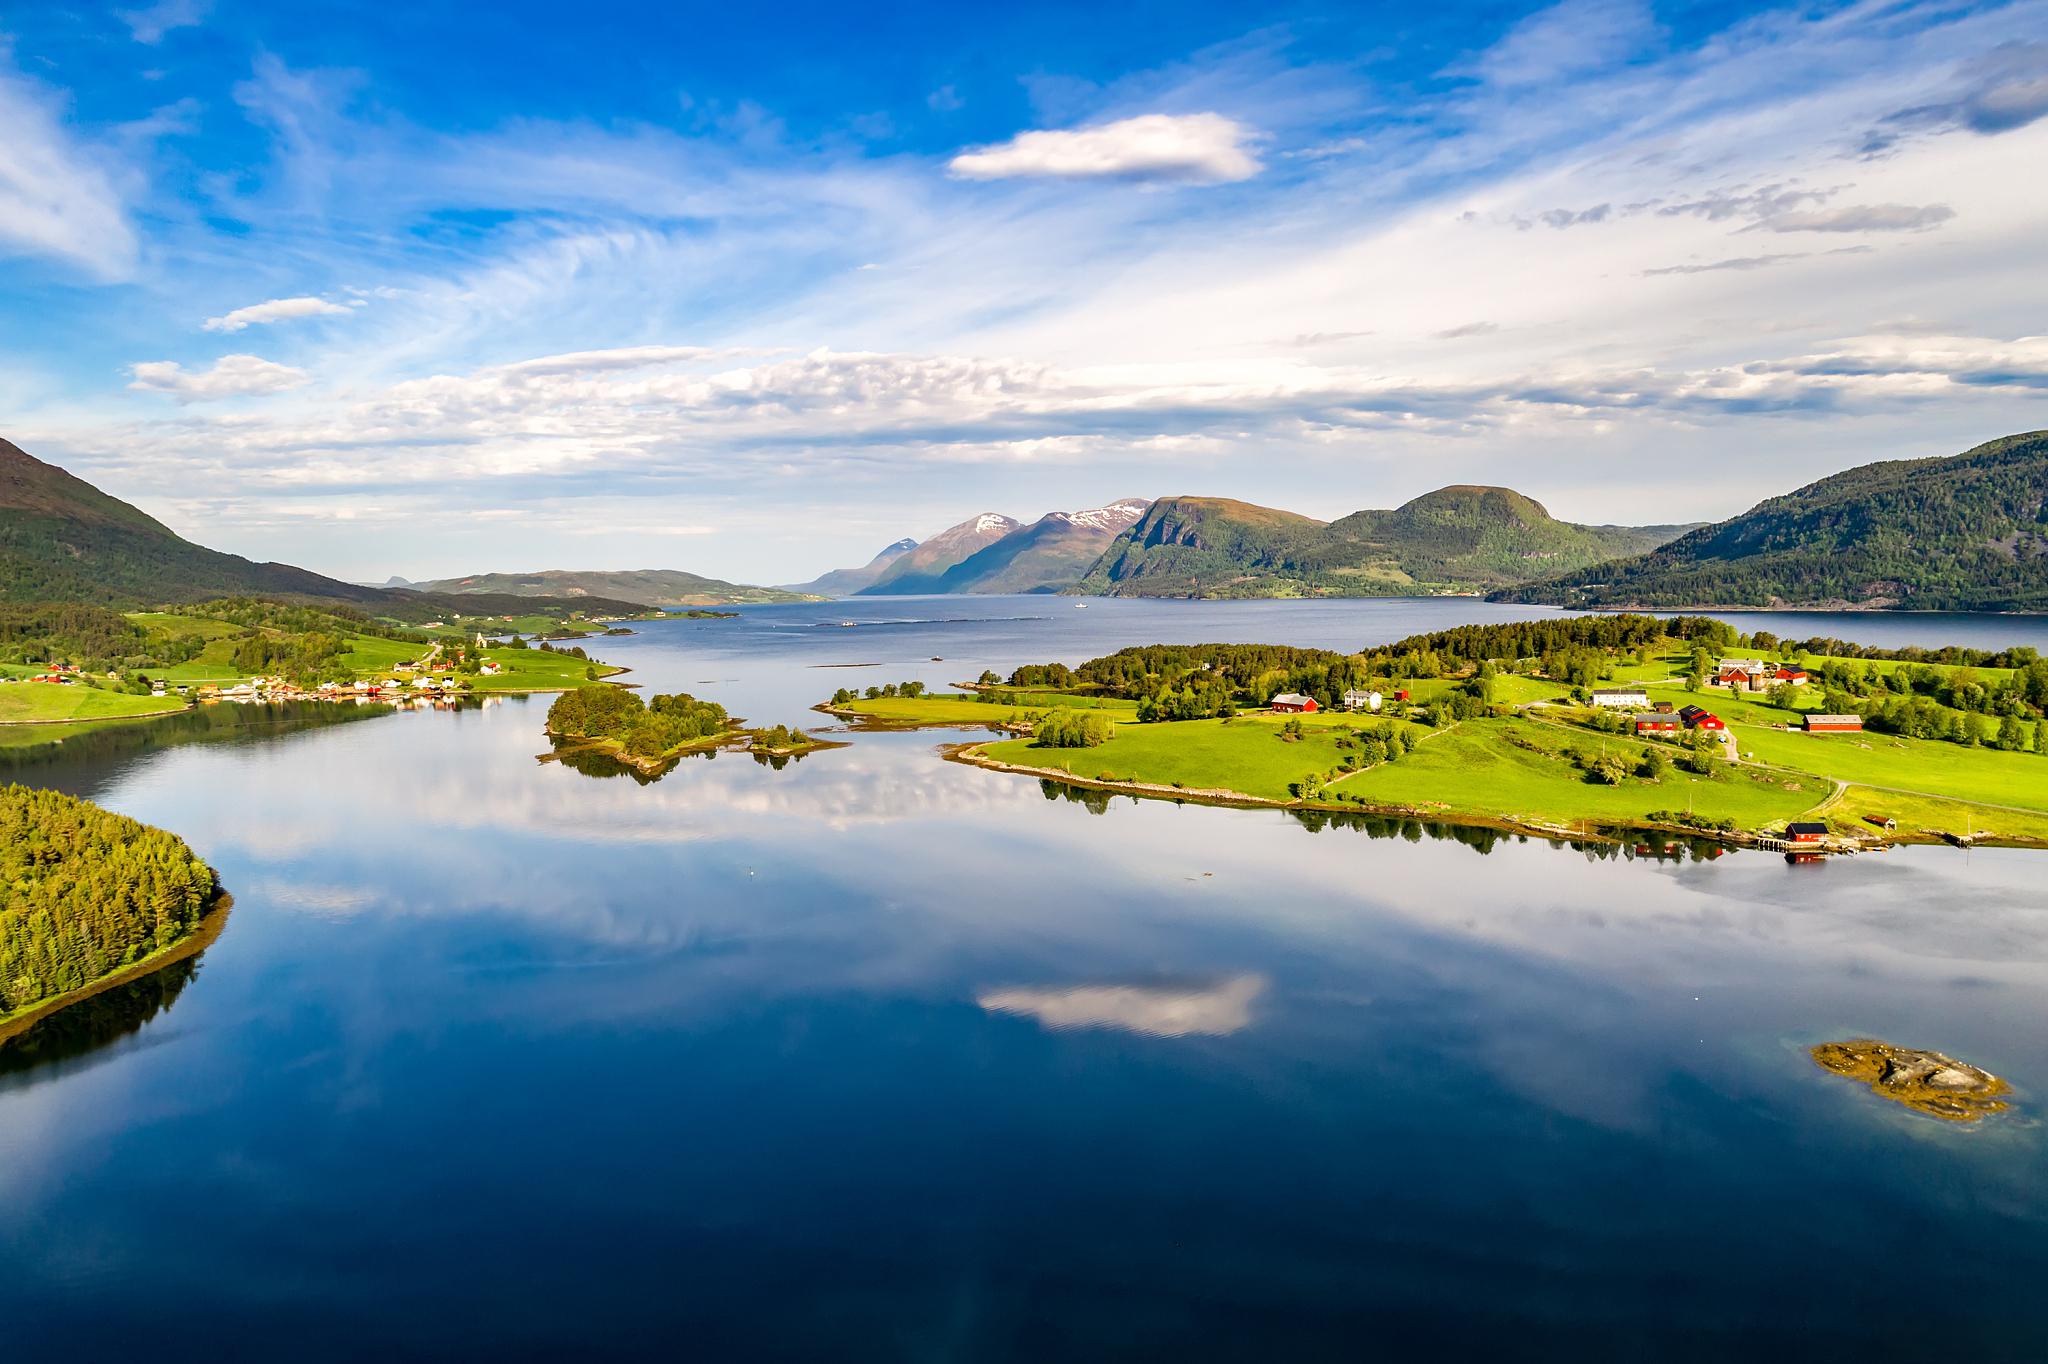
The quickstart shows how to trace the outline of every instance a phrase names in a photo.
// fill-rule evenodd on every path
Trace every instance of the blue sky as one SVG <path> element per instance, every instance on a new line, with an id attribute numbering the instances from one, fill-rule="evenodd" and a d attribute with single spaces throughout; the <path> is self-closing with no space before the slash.
<path id="1" fill-rule="evenodd" d="M 775 6 L 384 6 L 166 0 L 131 7 L 50 4 L 0 16 L 0 403 L 6 434 L 213 545 L 359 578 L 543 567 L 677 567 L 752 580 L 796 580 L 990 509 L 1020 517 L 1169 492 L 1228 494 L 1331 517 L 1456 482 L 1509 483 L 1578 521 L 1715 518 L 1853 462 L 1946 452 L 2047 422 L 2048 4 L 1675 5 L 1619 0 L 1510 5 Z"/>

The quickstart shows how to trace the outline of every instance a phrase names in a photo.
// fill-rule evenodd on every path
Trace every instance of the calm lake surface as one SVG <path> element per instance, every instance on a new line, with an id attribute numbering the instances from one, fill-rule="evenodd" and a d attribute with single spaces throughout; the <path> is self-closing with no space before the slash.
<path id="1" fill-rule="evenodd" d="M 2048 855 L 1921 848 L 1800 867 L 1761 853 L 1672 861 L 1390 822 L 1313 828 L 1288 814 L 1101 799 L 938 760 L 947 732 L 872 734 L 774 771 L 741 754 L 687 761 L 652 784 L 539 763 L 544 696 L 465 711 L 186 730 L 162 741 L 83 744 L 0 776 L 64 788 L 179 833 L 220 870 L 235 904 L 221 939 L 192 963 L 64 1014 L 0 1051 L 0 1348 L 9 1360 L 166 1358 L 757 1357 L 836 1359 L 2048 1359 Z M 823 721 L 805 709 L 841 685 L 956 679 L 1143 642 L 1239 639 L 1351 648 L 1453 623 L 1542 614 L 1468 601 L 1202 604 L 942 598 L 747 610 L 739 621 L 667 621 L 593 647 L 645 687 L 709 695 L 758 723 Z M 1915 1117 L 1813 1067 L 1807 1045 L 1862 1034 L 1950 1051 L 2012 1079 L 2019 1111 L 1971 1128 Z M 1894 643 L 2048 644 L 2040 619 L 1741 616 L 1742 627 Z"/>

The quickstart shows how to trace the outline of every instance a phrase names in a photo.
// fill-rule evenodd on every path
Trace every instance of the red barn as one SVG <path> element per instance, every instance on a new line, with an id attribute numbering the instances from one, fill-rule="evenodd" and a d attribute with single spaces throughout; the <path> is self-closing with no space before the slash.
<path id="1" fill-rule="evenodd" d="M 1809 713 L 1805 718 L 1805 730 L 1810 733 L 1861 733 L 1864 726 L 1861 715 Z"/>
<path id="2" fill-rule="evenodd" d="M 1634 729 L 1636 734 L 1641 735 L 1649 734 L 1653 735 L 1674 734 L 1682 732 L 1683 723 L 1678 717 L 1668 714 L 1638 714 L 1634 720 Z"/>
<path id="3" fill-rule="evenodd" d="M 1725 731 L 1727 727 L 1725 722 L 1716 715 L 1708 713 L 1701 716 L 1695 723 L 1695 728 L 1706 731 L 1719 732 Z"/>
<path id="4" fill-rule="evenodd" d="M 1282 693 L 1273 697 L 1269 706 L 1274 712 L 1293 713 L 1306 713 L 1318 711 L 1318 704 L 1313 698 L 1299 693 Z"/>
<path id="5" fill-rule="evenodd" d="M 1824 840 L 1828 832 L 1827 824 L 1815 822 L 1795 822 L 1788 824 L 1786 832 L 1787 840 L 1795 844 L 1818 844 Z"/>
<path id="6" fill-rule="evenodd" d="M 1393 694 L 1395 700 L 1401 702 L 1407 702 L 1412 698 L 1409 689 L 1396 689 Z"/>

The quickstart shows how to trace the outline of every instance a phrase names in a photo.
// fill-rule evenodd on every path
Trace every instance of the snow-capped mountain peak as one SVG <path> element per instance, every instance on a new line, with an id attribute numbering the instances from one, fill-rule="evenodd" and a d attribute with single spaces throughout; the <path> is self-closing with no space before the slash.
<path id="1" fill-rule="evenodd" d="M 1147 499 L 1119 499 L 1102 507 L 1066 513 L 1053 513 L 1058 517 L 1078 526 L 1107 531 L 1112 534 L 1119 533 L 1141 519 L 1150 504 Z"/>

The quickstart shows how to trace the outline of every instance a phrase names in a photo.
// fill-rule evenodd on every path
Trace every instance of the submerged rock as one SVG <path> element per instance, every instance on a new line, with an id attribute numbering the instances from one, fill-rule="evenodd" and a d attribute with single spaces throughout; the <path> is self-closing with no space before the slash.
<path id="1" fill-rule="evenodd" d="M 1864 1082 L 1877 1094 L 1923 1114 L 1953 1121 L 1971 1122 L 2009 1107 L 2002 1097 L 2011 1090 L 2006 1081 L 1979 1068 L 1937 1052 L 1899 1047 L 1872 1038 L 1820 1044 L 1810 1051 L 1815 1062 L 1832 1073 Z"/>

